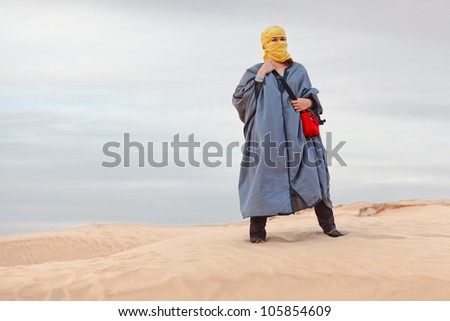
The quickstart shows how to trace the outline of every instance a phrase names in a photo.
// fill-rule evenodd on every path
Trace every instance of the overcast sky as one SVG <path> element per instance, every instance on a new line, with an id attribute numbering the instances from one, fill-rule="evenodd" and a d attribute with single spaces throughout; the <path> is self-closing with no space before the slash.
<path id="1" fill-rule="evenodd" d="M 263 60 L 259 34 L 267 25 L 278 24 L 286 29 L 291 56 L 306 67 L 314 86 L 319 89 L 327 121 L 321 132 L 332 132 L 333 145 L 347 141 L 339 153 L 348 166 L 341 166 L 334 160 L 330 168 L 332 197 L 335 204 L 366 200 L 380 202 L 414 198 L 429 199 L 450 198 L 450 141 L 450 56 L 448 2 L 435 0 L 403 1 L 245 1 L 17 1 L 0 0 L 0 235 L 25 232 L 54 230 L 92 223 L 122 222 L 173 225 L 226 223 L 241 220 L 237 188 L 240 158 L 239 149 L 234 149 L 231 168 L 226 166 L 224 157 L 212 159 L 223 161 L 220 167 L 176 167 L 171 156 L 168 168 L 138 167 L 137 149 L 131 151 L 131 167 L 102 168 L 102 161 L 113 161 L 102 153 L 104 143 L 114 141 L 123 145 L 125 132 L 132 140 L 142 143 L 153 142 L 155 159 L 160 159 L 163 141 L 171 142 L 176 134 L 185 142 L 192 133 L 201 145 L 214 141 L 226 146 L 233 142 L 243 143 L 242 125 L 231 102 L 231 96 L 245 69 Z M 203 149 L 197 148 L 194 157 L 201 162 Z M 180 156 L 187 162 L 187 152 Z"/>

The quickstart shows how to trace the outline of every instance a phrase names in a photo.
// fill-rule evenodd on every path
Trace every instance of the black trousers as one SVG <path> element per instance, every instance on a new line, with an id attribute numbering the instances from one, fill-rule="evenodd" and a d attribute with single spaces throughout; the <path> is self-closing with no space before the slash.
<path id="1" fill-rule="evenodd" d="M 328 233 L 332 231 L 336 228 L 333 211 L 332 208 L 328 207 L 323 201 L 320 201 L 314 208 L 318 221 L 318 222 L 324 233 Z M 260 216 L 256 217 L 250 217 L 250 237 L 257 237 L 266 238 L 266 232 L 265 228 L 267 220 L 267 216 Z"/>
<path id="2" fill-rule="evenodd" d="M 320 201 L 314 208 L 318 221 L 320 226 L 324 232 L 324 233 L 328 233 L 332 231 L 336 228 L 333 211 L 332 208 L 328 207 L 323 201 Z"/>

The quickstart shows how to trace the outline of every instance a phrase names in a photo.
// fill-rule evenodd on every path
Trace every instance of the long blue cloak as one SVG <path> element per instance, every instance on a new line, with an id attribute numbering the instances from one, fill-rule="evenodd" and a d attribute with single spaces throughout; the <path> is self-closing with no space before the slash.
<path id="1" fill-rule="evenodd" d="M 232 101 L 244 126 L 245 141 L 239 179 L 239 195 L 241 212 L 244 218 L 256 216 L 269 216 L 287 214 L 291 214 L 302 209 L 314 207 L 317 203 L 323 200 L 327 206 L 332 207 L 329 190 L 329 174 L 326 161 L 326 151 L 319 136 L 306 139 L 303 133 L 299 113 L 293 109 L 287 93 L 273 74 L 268 74 L 258 95 L 255 92 L 255 75 L 263 63 L 259 63 L 248 69 L 243 76 L 235 91 Z M 297 97 L 308 98 L 312 99 L 319 113 L 322 113 L 322 106 L 317 96 L 318 90 L 312 87 L 306 70 L 303 65 L 295 62 L 285 70 L 284 77 L 287 83 Z"/>

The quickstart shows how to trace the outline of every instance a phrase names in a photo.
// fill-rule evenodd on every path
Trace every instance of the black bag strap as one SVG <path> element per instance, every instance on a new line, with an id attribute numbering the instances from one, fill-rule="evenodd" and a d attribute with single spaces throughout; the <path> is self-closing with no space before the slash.
<path id="1" fill-rule="evenodd" d="M 272 71 L 272 72 L 279 81 L 280 81 L 287 92 L 291 100 L 297 100 L 297 98 L 294 94 L 289 86 L 286 82 L 284 78 L 275 70 Z"/>
<path id="2" fill-rule="evenodd" d="M 275 70 L 272 71 L 272 72 L 275 76 L 282 84 L 284 88 L 288 94 L 291 100 L 297 100 L 297 98 L 289 86 L 286 82 L 284 78 Z M 321 125 L 327 120 L 323 119 L 323 121 L 320 117 L 320 116 L 316 110 L 313 109 L 315 108 L 310 108 L 310 112 L 311 110 L 315 115 L 318 120 L 319 124 Z"/>

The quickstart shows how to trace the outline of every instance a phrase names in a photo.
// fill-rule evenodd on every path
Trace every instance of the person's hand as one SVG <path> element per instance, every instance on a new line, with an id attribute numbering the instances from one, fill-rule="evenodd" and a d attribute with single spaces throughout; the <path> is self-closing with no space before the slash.
<path id="1" fill-rule="evenodd" d="M 273 71 L 276 67 L 272 59 L 269 59 L 261 66 L 257 73 L 257 77 L 263 78 L 268 74 Z"/>
<path id="2" fill-rule="evenodd" d="M 308 98 L 299 98 L 296 100 L 291 100 L 292 107 L 297 111 L 300 112 L 309 108 L 312 106 L 312 100 Z"/>

